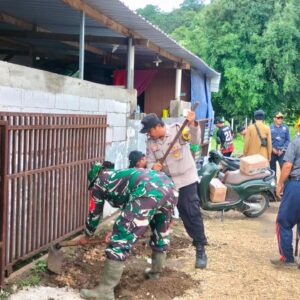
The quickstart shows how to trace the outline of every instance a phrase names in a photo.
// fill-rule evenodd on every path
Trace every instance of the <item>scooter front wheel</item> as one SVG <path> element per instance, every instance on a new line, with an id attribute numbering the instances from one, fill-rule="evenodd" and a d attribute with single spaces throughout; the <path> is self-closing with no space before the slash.
<path id="1" fill-rule="evenodd" d="M 250 218 L 254 218 L 259 216 L 262 215 L 269 206 L 269 197 L 267 193 L 266 192 L 262 192 L 262 193 L 251 195 L 244 203 L 246 206 L 247 207 L 243 212 L 244 215 Z"/>

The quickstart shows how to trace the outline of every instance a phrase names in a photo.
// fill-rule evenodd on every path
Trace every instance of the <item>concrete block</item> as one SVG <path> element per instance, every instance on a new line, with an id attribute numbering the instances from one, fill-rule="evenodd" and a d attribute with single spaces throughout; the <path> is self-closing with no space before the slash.
<path id="1" fill-rule="evenodd" d="M 79 109 L 86 112 L 92 112 L 99 111 L 99 103 L 98 99 L 89 98 L 83 97 L 79 97 Z"/>
<path id="2" fill-rule="evenodd" d="M 1 73 L 0 80 L 0 85 L 3 86 L 9 86 L 10 84 L 10 74 L 8 66 L 8 63 L 0 61 L 0 75 Z"/>
<path id="3" fill-rule="evenodd" d="M 126 127 L 114 127 L 113 130 L 113 142 L 124 141 L 126 141 L 126 136 L 127 130 L 126 132 Z"/>
<path id="4" fill-rule="evenodd" d="M 107 127 L 106 132 L 106 143 L 112 143 L 113 139 L 113 128 L 111 127 Z"/>
<path id="5" fill-rule="evenodd" d="M 23 106 L 26 107 L 30 107 L 54 109 L 55 107 L 55 94 L 44 92 L 33 90 L 35 91 L 25 90 L 23 92 Z"/>
<path id="6" fill-rule="evenodd" d="M 110 112 L 110 107 L 111 101 L 104 99 L 100 99 L 98 100 L 99 102 L 99 107 L 98 112 L 101 114 L 106 114 L 109 110 Z"/>
<path id="7" fill-rule="evenodd" d="M 54 113 L 52 109 L 46 108 L 48 109 L 43 108 L 33 107 L 23 107 L 21 110 L 22 112 L 37 113 L 49 114 Z"/>
<path id="8" fill-rule="evenodd" d="M 56 97 L 56 101 L 55 108 L 58 109 L 76 111 L 78 111 L 80 107 L 79 98 L 80 97 L 66 94 L 57 94 Z"/>
<path id="9" fill-rule="evenodd" d="M 113 161 L 115 164 L 115 169 L 120 169 L 128 167 L 128 162 L 127 155 L 128 151 L 127 147 L 127 143 L 123 141 L 124 142 L 114 142 L 106 146 L 106 150 L 105 157 L 106 160 Z"/>
<path id="10" fill-rule="evenodd" d="M 0 110 L 6 112 L 22 112 L 22 108 L 21 106 L 17 107 L 13 106 L 15 107 L 8 106 L 4 106 L 0 105 Z"/>
<path id="11" fill-rule="evenodd" d="M 6 106 L 6 105 L 11 106 L 22 106 L 22 90 L 17 88 L 13 88 L 4 86 L 0 86 L 0 104 Z"/>
<path id="12" fill-rule="evenodd" d="M 114 113 L 107 112 L 107 123 L 112 126 L 126 126 L 127 122 L 126 114 Z"/>

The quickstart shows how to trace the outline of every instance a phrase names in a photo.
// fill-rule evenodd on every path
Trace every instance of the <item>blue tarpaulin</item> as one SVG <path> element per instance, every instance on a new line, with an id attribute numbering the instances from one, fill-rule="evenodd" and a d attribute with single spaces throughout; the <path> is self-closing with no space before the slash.
<path id="1" fill-rule="evenodd" d="M 211 94 L 210 87 L 209 85 L 206 77 L 199 74 L 199 73 L 192 69 L 191 72 L 191 100 L 192 106 L 197 100 L 199 103 L 199 105 L 196 110 L 196 119 L 214 118 L 214 113 L 211 101 Z"/>

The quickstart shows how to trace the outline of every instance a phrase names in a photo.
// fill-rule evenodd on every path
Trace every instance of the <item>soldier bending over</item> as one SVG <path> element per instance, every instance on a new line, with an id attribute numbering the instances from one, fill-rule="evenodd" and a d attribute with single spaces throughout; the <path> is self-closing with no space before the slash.
<path id="1" fill-rule="evenodd" d="M 144 274 L 151 279 L 157 279 L 162 270 L 166 257 L 166 250 L 168 249 L 170 241 L 169 234 L 169 228 L 171 217 L 176 201 L 173 188 L 174 188 L 172 181 L 164 173 L 146 169 L 138 168 L 133 168 L 121 170 L 116 170 L 107 169 L 102 166 L 98 176 L 91 190 L 89 215 L 86 223 L 85 236 L 81 238 L 81 244 L 84 245 L 89 237 L 93 235 L 103 213 L 104 201 L 107 200 L 112 206 L 121 208 L 121 213 L 115 222 L 110 240 L 105 252 L 107 256 L 99 285 L 90 290 L 84 288 L 80 292 L 81 296 L 86 299 L 109 300 L 114 299 L 114 288 L 120 281 L 124 266 L 124 262 L 129 256 L 134 243 L 144 234 L 149 224 L 152 232 L 150 240 L 150 245 L 152 249 L 152 267 Z"/>

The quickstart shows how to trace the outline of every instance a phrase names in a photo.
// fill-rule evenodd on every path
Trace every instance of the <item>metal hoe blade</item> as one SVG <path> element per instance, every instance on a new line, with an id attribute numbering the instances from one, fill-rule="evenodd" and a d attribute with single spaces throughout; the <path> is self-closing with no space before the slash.
<path id="1" fill-rule="evenodd" d="M 62 272 L 63 258 L 64 260 L 63 254 L 64 253 L 55 246 L 57 245 L 53 245 L 51 246 L 50 246 L 48 255 L 47 264 L 47 268 L 51 271 L 56 274 L 61 274 Z"/>

